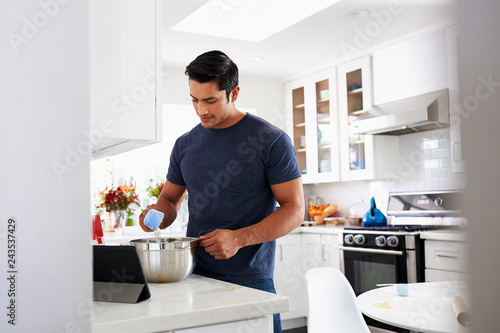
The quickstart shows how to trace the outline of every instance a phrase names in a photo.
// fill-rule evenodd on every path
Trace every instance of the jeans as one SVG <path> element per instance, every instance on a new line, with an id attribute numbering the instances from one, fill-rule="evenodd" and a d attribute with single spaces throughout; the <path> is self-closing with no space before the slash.
<path id="1" fill-rule="evenodd" d="M 252 279 L 250 280 L 224 280 L 227 282 L 247 287 L 264 291 L 274 293 L 276 293 L 274 285 L 273 279 Z M 274 333 L 282 333 L 280 314 L 273 314 Z"/>

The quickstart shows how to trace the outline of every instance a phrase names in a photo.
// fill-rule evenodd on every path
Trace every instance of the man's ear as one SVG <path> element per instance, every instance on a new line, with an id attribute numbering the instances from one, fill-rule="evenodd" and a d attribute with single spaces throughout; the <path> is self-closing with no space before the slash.
<path id="1" fill-rule="evenodd" d="M 231 91 L 230 98 L 230 102 L 235 102 L 238 96 L 240 88 L 241 87 L 237 86 Z"/>

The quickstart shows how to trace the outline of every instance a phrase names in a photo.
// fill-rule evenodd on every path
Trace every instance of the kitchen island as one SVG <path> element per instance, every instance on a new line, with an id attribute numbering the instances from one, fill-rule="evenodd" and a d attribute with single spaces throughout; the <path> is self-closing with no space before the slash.
<path id="1" fill-rule="evenodd" d="M 145 301 L 135 304 L 103 302 L 94 302 L 92 333 L 107 332 L 181 332 L 185 333 L 210 332 L 272 332 L 272 314 L 286 312 L 290 309 L 289 297 L 274 294 L 192 274 L 182 281 L 170 283 L 149 283 L 151 298 Z"/>

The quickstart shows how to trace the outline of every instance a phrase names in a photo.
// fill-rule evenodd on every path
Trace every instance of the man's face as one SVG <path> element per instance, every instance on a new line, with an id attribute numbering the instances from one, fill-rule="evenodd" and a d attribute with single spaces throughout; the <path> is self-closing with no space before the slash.
<path id="1" fill-rule="evenodd" d="M 218 90 L 217 84 L 212 82 L 202 83 L 192 80 L 189 81 L 190 93 L 192 99 L 192 103 L 196 112 L 200 118 L 202 126 L 205 128 L 224 128 L 229 126 L 226 121 L 232 110 L 234 110 L 234 105 L 227 100 L 226 93 L 224 90 Z M 233 96 L 234 89 L 231 94 Z"/>

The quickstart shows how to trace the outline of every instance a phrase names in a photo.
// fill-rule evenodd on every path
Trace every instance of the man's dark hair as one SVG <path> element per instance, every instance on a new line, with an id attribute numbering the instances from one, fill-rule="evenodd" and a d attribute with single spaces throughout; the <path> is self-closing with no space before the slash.
<path id="1" fill-rule="evenodd" d="M 229 102 L 229 96 L 231 92 L 238 84 L 238 67 L 226 54 L 218 50 L 214 50 L 201 54 L 186 67 L 185 73 L 190 79 L 200 83 L 213 82 L 217 84 L 218 90 L 225 90 L 227 98 Z"/>

